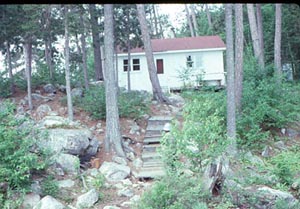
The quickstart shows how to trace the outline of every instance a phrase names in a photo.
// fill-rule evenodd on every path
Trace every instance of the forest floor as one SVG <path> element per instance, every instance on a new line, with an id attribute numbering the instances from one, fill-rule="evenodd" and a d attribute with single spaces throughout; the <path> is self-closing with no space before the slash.
<path id="1" fill-rule="evenodd" d="M 93 133 L 94 137 L 98 139 L 101 145 L 99 151 L 95 157 L 100 159 L 100 165 L 105 161 L 110 162 L 114 161 L 112 159 L 115 154 L 113 153 L 105 153 L 104 148 L 105 129 L 106 127 L 105 120 L 98 120 L 90 118 L 88 113 L 77 107 L 73 106 L 74 118 L 75 121 L 79 121 L 81 124 L 85 125 L 89 128 L 95 127 L 99 123 L 101 123 L 101 128 L 104 130 L 100 133 L 95 130 Z M 66 96 L 63 92 L 57 91 L 53 100 L 47 102 L 34 100 L 33 101 L 34 110 L 30 111 L 28 105 L 23 105 L 25 112 L 30 112 L 30 117 L 34 119 L 38 123 L 42 118 L 37 117 L 36 110 L 39 105 L 46 104 L 50 106 L 52 110 L 58 113 L 58 115 L 67 118 L 68 116 L 67 109 L 66 105 L 62 105 L 61 99 Z M 139 131 L 140 134 L 131 134 L 130 131 L 133 120 L 126 118 L 120 118 L 121 134 L 135 141 L 135 146 L 131 146 L 134 150 L 136 154 L 136 158 L 141 157 L 142 147 L 143 149 L 142 143 L 145 135 L 145 131 Z M 118 196 L 116 190 L 112 188 L 113 189 L 106 189 L 102 191 L 103 195 L 103 199 L 97 205 L 95 208 L 102 208 L 107 205 L 113 205 L 117 206 L 121 208 L 129 208 L 120 206 L 121 203 L 129 200 L 130 198 L 126 197 L 122 197 Z M 168 106 L 163 104 L 153 104 L 153 102 L 150 106 L 149 116 L 162 115 L 170 115 L 171 113 Z M 12 97 L 16 104 L 21 104 L 19 102 L 27 96 L 27 91 L 17 90 L 15 94 Z M 147 118 L 142 118 L 135 121 L 141 130 L 146 130 L 147 122 Z M 33 90 L 33 93 L 38 93 L 43 96 L 47 96 L 47 94 L 44 94 L 42 88 Z M 139 182 L 140 180 L 135 178 L 132 174 L 129 179 L 134 184 Z M 127 160 L 129 166 L 132 171 L 133 167 L 132 162 Z M 135 192 L 135 194 L 140 195 L 145 191 L 141 190 Z M 147 180 L 147 183 L 151 185 L 153 182 L 153 180 Z"/>

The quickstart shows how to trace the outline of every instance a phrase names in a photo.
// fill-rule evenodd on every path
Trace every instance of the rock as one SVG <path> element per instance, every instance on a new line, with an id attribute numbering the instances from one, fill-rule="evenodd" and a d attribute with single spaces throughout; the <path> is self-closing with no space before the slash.
<path id="1" fill-rule="evenodd" d="M 280 200 L 285 202 L 285 206 L 288 206 L 285 208 L 292 208 L 298 201 L 290 193 L 277 190 L 270 188 L 266 186 L 253 186 L 245 188 L 245 191 L 249 192 L 249 193 L 257 197 L 258 199 L 255 204 L 255 207 L 260 208 L 264 208 L 265 206 L 269 206 L 275 204 L 276 200 L 280 199 Z"/>
<path id="2" fill-rule="evenodd" d="M 131 202 L 136 202 L 140 200 L 141 196 L 139 195 L 135 195 L 131 198 L 130 199 Z"/>
<path id="3" fill-rule="evenodd" d="M 23 203 L 21 205 L 21 209 L 33 208 L 36 204 L 37 205 L 41 198 L 40 199 L 40 195 L 33 193 L 29 193 L 31 194 L 27 194 L 25 195 Z"/>
<path id="4" fill-rule="evenodd" d="M 32 208 L 34 209 L 65 209 L 66 207 L 61 203 L 57 200 L 51 196 L 48 195 L 46 196 L 39 201 L 37 205 Z"/>
<path id="5" fill-rule="evenodd" d="M 31 97 L 32 95 L 32 100 L 40 101 L 43 100 L 45 102 L 51 101 L 54 99 L 50 97 L 46 97 L 36 93 L 32 93 Z M 25 99 L 27 102 L 28 100 L 28 96 L 25 96 L 24 100 Z"/>
<path id="6" fill-rule="evenodd" d="M 41 105 L 37 108 L 36 113 L 39 119 L 40 117 L 40 119 L 47 115 L 50 111 L 52 111 L 51 107 L 50 106 L 46 104 L 43 104 Z"/>
<path id="7" fill-rule="evenodd" d="M 42 189 L 39 181 L 35 181 L 31 184 L 30 188 L 33 193 L 41 195 L 42 193 Z"/>
<path id="8" fill-rule="evenodd" d="M 279 142 L 275 142 L 274 145 L 275 147 L 281 150 L 286 150 L 286 147 L 283 141 L 277 141 Z"/>
<path id="9" fill-rule="evenodd" d="M 128 133 L 133 134 L 137 134 L 135 133 L 139 132 L 140 128 L 136 123 L 135 121 L 133 124 L 133 125 L 130 126 L 130 132 Z"/>
<path id="10" fill-rule="evenodd" d="M 122 180 L 123 185 L 128 186 L 132 186 L 132 182 L 128 179 L 123 179 L 125 180 Z"/>
<path id="11" fill-rule="evenodd" d="M 71 90 L 71 93 L 72 97 L 83 97 L 83 90 L 80 88 L 75 88 Z"/>
<path id="12" fill-rule="evenodd" d="M 168 132 L 172 131 L 171 130 L 171 124 L 170 123 L 166 123 L 163 128 L 163 131 Z"/>
<path id="13" fill-rule="evenodd" d="M 66 93 L 66 86 L 62 85 L 59 85 L 58 87 L 59 91 L 62 91 L 60 92 Z"/>
<path id="14" fill-rule="evenodd" d="M 119 190 L 117 194 L 119 195 L 117 196 L 123 197 L 121 196 L 126 197 L 131 197 L 135 194 L 134 193 L 131 189 L 127 188 L 124 188 L 124 189 Z"/>
<path id="15" fill-rule="evenodd" d="M 22 115 L 26 114 L 25 113 L 24 107 L 22 106 L 18 106 L 17 109 L 17 114 Z"/>
<path id="16" fill-rule="evenodd" d="M 45 84 L 47 85 L 43 86 L 43 88 L 46 94 L 47 93 L 56 93 L 56 88 L 51 84 Z"/>
<path id="17" fill-rule="evenodd" d="M 266 146 L 263 151 L 261 155 L 264 157 L 270 157 L 271 147 L 267 146 Z"/>
<path id="18" fill-rule="evenodd" d="M 92 206 L 98 201 L 99 197 L 99 192 L 95 189 L 91 189 L 90 191 L 78 197 L 76 205 L 77 208 L 88 208 Z"/>
<path id="19" fill-rule="evenodd" d="M 65 171 L 70 174 L 78 174 L 79 171 L 80 161 L 78 157 L 73 155 L 67 154 L 62 153 L 57 156 L 55 156 L 55 162 Z"/>
<path id="20" fill-rule="evenodd" d="M 137 169 L 141 168 L 143 164 L 143 161 L 139 158 L 137 158 L 133 160 L 133 166 Z"/>
<path id="21" fill-rule="evenodd" d="M 122 180 L 126 178 L 130 175 L 130 169 L 128 166 L 122 165 L 112 162 L 107 162 L 105 161 L 101 166 L 99 170 L 106 178 L 109 181 L 118 181 Z"/>
<path id="22" fill-rule="evenodd" d="M 106 206 L 102 209 L 122 209 L 116 206 Z"/>
<path id="23" fill-rule="evenodd" d="M 176 106 L 180 106 L 184 105 L 185 101 L 181 96 L 176 94 L 172 94 L 172 95 L 168 97 L 171 102 L 172 103 Z"/>
<path id="24" fill-rule="evenodd" d="M 103 81 L 93 81 L 88 83 L 91 85 L 98 86 L 102 86 L 103 85 Z"/>
<path id="25" fill-rule="evenodd" d="M 298 131 L 291 128 L 287 128 L 286 131 L 287 136 L 293 138 L 294 138 L 300 135 Z"/>
<path id="26" fill-rule="evenodd" d="M 127 162 L 124 158 L 116 156 L 113 156 L 112 160 L 117 163 L 123 165 L 125 165 L 126 167 L 127 163 Z"/>
<path id="27" fill-rule="evenodd" d="M 56 183 L 58 183 L 58 187 L 61 188 L 70 188 L 74 186 L 75 184 L 75 182 L 74 181 L 70 179 L 65 179 L 67 180 L 61 180 Z"/>
<path id="28" fill-rule="evenodd" d="M 135 156 L 133 152 L 130 152 L 126 153 L 127 160 L 128 158 L 131 162 L 132 161 L 135 159 Z"/>
<path id="29" fill-rule="evenodd" d="M 98 129 L 102 128 L 102 123 L 100 122 L 96 124 L 96 129 Z"/>
<path id="30" fill-rule="evenodd" d="M 250 151 L 246 153 L 244 157 L 246 158 L 244 159 L 246 159 L 253 164 L 264 165 L 264 164 L 263 160 L 259 158 L 260 157 L 254 155 L 254 157 Z"/>

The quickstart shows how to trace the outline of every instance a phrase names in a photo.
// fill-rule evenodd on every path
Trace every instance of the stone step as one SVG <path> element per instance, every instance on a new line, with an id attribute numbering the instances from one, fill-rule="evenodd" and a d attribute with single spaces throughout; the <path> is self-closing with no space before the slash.
<path id="1" fill-rule="evenodd" d="M 151 144 L 160 143 L 161 139 L 161 136 L 152 136 L 154 137 L 149 136 L 147 137 L 145 137 L 143 143 L 146 144 Z"/>
<path id="2" fill-rule="evenodd" d="M 161 155 L 159 153 L 155 152 L 143 152 L 141 157 L 143 162 L 148 162 L 153 160 L 153 159 L 157 160 L 155 159 L 160 159 L 161 157 Z"/>
<path id="3" fill-rule="evenodd" d="M 154 143 L 156 144 L 152 143 L 153 144 L 149 143 L 143 146 L 143 151 L 149 152 L 153 152 L 157 150 L 158 147 L 159 149 L 160 145 L 161 144 L 158 144 Z"/>
<path id="4" fill-rule="evenodd" d="M 149 118 L 148 121 L 167 121 L 168 122 L 172 120 L 174 118 L 171 116 L 153 116 Z"/>
<path id="5" fill-rule="evenodd" d="M 137 175 L 137 178 L 141 179 L 145 179 L 152 178 L 150 179 L 159 178 L 165 175 L 165 172 L 163 168 L 161 167 L 152 167 L 148 168 L 142 168 Z"/>

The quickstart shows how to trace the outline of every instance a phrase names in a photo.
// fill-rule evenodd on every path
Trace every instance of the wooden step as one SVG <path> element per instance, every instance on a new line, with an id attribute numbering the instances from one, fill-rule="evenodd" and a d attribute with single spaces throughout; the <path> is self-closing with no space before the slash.
<path id="1" fill-rule="evenodd" d="M 153 152 L 157 150 L 158 147 L 159 149 L 160 145 L 161 144 L 153 143 L 149 143 L 143 146 L 143 151 L 149 152 Z"/>
<path id="2" fill-rule="evenodd" d="M 153 167 L 149 168 L 142 168 L 139 172 L 136 177 L 140 179 L 146 179 L 151 178 L 151 179 L 155 178 L 159 178 L 165 175 L 165 171 L 164 170 L 162 167 Z"/>
<path id="3" fill-rule="evenodd" d="M 150 124 L 149 126 L 149 123 L 146 129 L 146 131 L 163 131 L 165 124 Z"/>
<path id="4" fill-rule="evenodd" d="M 161 157 L 161 156 L 159 153 L 155 152 L 143 152 L 141 157 L 142 159 L 142 161 L 147 162 L 148 162 L 154 159 L 160 159 Z"/>
<path id="5" fill-rule="evenodd" d="M 153 167 L 164 167 L 164 164 L 162 160 L 157 159 L 155 160 L 155 159 L 147 162 L 144 162 L 142 168 Z"/>
<path id="6" fill-rule="evenodd" d="M 156 137 L 158 136 L 150 137 L 152 136 L 148 137 L 150 136 L 146 137 L 145 136 L 143 143 L 145 144 L 149 144 L 160 143 L 161 139 L 161 136 Z"/>
<path id="7" fill-rule="evenodd" d="M 174 118 L 171 116 L 153 116 L 149 118 L 148 121 L 170 121 Z"/>
<path id="8" fill-rule="evenodd" d="M 149 137 L 158 136 L 158 137 L 162 136 L 163 132 L 162 130 L 147 130 L 145 134 L 145 137 Z"/>
<path id="9" fill-rule="evenodd" d="M 148 121 L 147 123 L 148 127 L 150 125 L 165 125 L 167 123 L 171 123 L 171 121 Z"/>

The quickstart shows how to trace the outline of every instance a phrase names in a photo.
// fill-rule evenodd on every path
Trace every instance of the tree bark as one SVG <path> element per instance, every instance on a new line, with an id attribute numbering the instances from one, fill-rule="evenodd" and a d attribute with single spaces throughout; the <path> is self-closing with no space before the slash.
<path id="1" fill-rule="evenodd" d="M 244 31 L 243 24 L 243 4 L 235 4 L 235 23 L 236 27 L 235 42 L 235 96 L 237 113 L 241 113 L 242 108 L 241 104 L 243 84 L 243 51 L 244 49 L 243 44 L 244 38 L 243 29 Z"/>
<path id="2" fill-rule="evenodd" d="M 44 29 L 47 34 L 45 38 L 45 56 L 46 62 L 49 72 L 50 80 L 54 79 L 53 78 L 53 69 L 51 51 L 51 41 L 50 28 L 51 20 L 50 22 L 51 12 L 51 5 L 48 5 L 46 9 L 45 16 L 45 25 Z"/>
<path id="3" fill-rule="evenodd" d="M 80 15 L 80 23 L 82 31 L 81 37 L 82 53 L 83 69 L 84 77 L 85 89 L 89 89 L 88 73 L 87 66 L 87 61 L 86 44 L 85 27 L 84 19 L 83 14 L 84 11 L 83 10 L 82 12 L 83 8 L 81 8 Z"/>
<path id="4" fill-rule="evenodd" d="M 147 24 L 145 12 L 143 4 L 137 4 L 137 12 L 142 34 L 142 37 L 144 44 L 145 53 L 147 61 L 149 75 L 152 86 L 153 94 L 154 99 L 158 101 L 159 102 L 164 102 L 168 104 L 172 104 L 171 103 L 167 97 L 163 94 L 159 81 L 156 71 L 152 49 L 151 41 L 150 39 L 149 30 Z"/>
<path id="5" fill-rule="evenodd" d="M 263 27 L 263 21 L 262 17 L 261 4 L 256 4 L 256 9 L 257 23 L 257 27 L 259 40 L 261 53 L 262 58 L 264 61 L 264 44 Z"/>
<path id="6" fill-rule="evenodd" d="M 158 38 L 159 38 L 158 25 L 157 14 L 156 13 L 155 6 L 156 5 L 152 4 L 152 7 L 154 19 L 155 37 Z"/>
<path id="7" fill-rule="evenodd" d="M 105 78 L 106 78 L 105 82 L 106 102 L 106 124 L 105 147 L 105 151 L 109 153 L 111 146 L 111 142 L 117 154 L 117 155 L 121 157 L 126 157 L 122 147 L 122 138 L 120 130 L 119 117 L 119 112 L 117 104 L 117 89 L 115 83 L 116 83 L 115 78 L 115 73 L 113 61 L 114 42 L 113 29 L 113 5 L 109 4 L 104 4 L 104 29 L 105 37 L 104 35 L 105 59 Z"/>
<path id="8" fill-rule="evenodd" d="M 128 58 L 127 75 L 127 90 L 130 91 L 131 91 L 131 81 L 130 77 L 131 69 L 131 52 L 130 35 L 130 29 L 131 28 L 127 27 L 127 46 Z M 127 13 L 127 19 L 129 23 L 129 21 L 130 15 L 129 10 L 128 8 Z"/>
<path id="9" fill-rule="evenodd" d="M 95 4 L 89 4 L 89 8 L 91 17 L 92 38 L 93 40 L 94 58 L 94 62 L 95 76 L 96 80 L 104 80 L 103 73 L 101 57 L 100 44 L 100 39 L 98 29 L 99 26 L 98 25 L 97 19 L 96 10 Z"/>
<path id="10" fill-rule="evenodd" d="M 66 84 L 67 100 L 68 112 L 68 116 L 69 120 L 73 121 L 73 109 L 71 93 L 71 89 L 70 74 L 69 55 L 69 28 L 68 24 L 69 9 L 68 5 L 65 5 L 65 23 L 64 21 L 65 27 L 65 76 Z"/>
<path id="11" fill-rule="evenodd" d="M 251 35 L 253 44 L 254 54 L 259 63 L 260 67 L 264 68 L 264 61 L 263 59 L 260 45 L 259 40 L 257 27 L 255 14 L 254 11 L 254 5 L 252 4 L 247 4 L 248 17 L 249 21 Z"/>
<path id="12" fill-rule="evenodd" d="M 276 70 L 276 72 L 279 77 L 279 78 L 277 79 L 281 79 L 280 77 L 282 74 L 282 72 L 281 67 L 282 69 L 281 62 L 281 35 L 282 31 L 281 27 L 282 21 L 282 13 L 281 9 L 282 5 L 280 4 L 275 4 L 276 11 L 275 12 L 275 29 L 274 48 L 274 62 Z"/>
<path id="13" fill-rule="evenodd" d="M 31 40 L 26 39 L 24 46 L 25 60 L 26 69 L 27 85 L 28 101 L 29 109 L 32 110 L 33 108 L 32 100 L 31 83 L 31 71 L 32 53 L 32 45 Z"/>
<path id="14" fill-rule="evenodd" d="M 190 6 L 191 10 L 191 14 L 194 28 L 195 36 L 198 36 L 198 26 L 195 13 L 195 8 L 194 4 L 191 4 Z"/>
<path id="15" fill-rule="evenodd" d="M 205 5 L 205 9 L 207 17 L 209 27 L 212 34 L 214 33 L 212 21 L 211 16 L 208 5 L 206 3 Z"/>
<path id="16" fill-rule="evenodd" d="M 233 37 L 232 16 L 232 4 L 226 4 L 225 9 L 225 14 L 226 36 L 226 57 L 227 79 L 227 135 L 231 142 L 230 150 L 236 150 L 236 146 L 235 142 L 236 136 L 236 115 L 235 110 L 236 112 L 235 105 L 235 92 L 234 71 L 234 58 Z"/>
<path id="17" fill-rule="evenodd" d="M 187 5 L 185 3 L 185 7 L 186 15 L 189 27 L 191 33 L 191 37 L 195 37 L 195 36 L 192 24 L 189 12 Z"/>
<path id="18" fill-rule="evenodd" d="M 14 94 L 15 90 L 14 77 L 13 78 L 12 65 L 11 56 L 10 49 L 10 45 L 8 41 L 6 41 L 6 49 L 7 61 L 9 74 L 10 82 L 10 88 L 11 94 Z"/>

